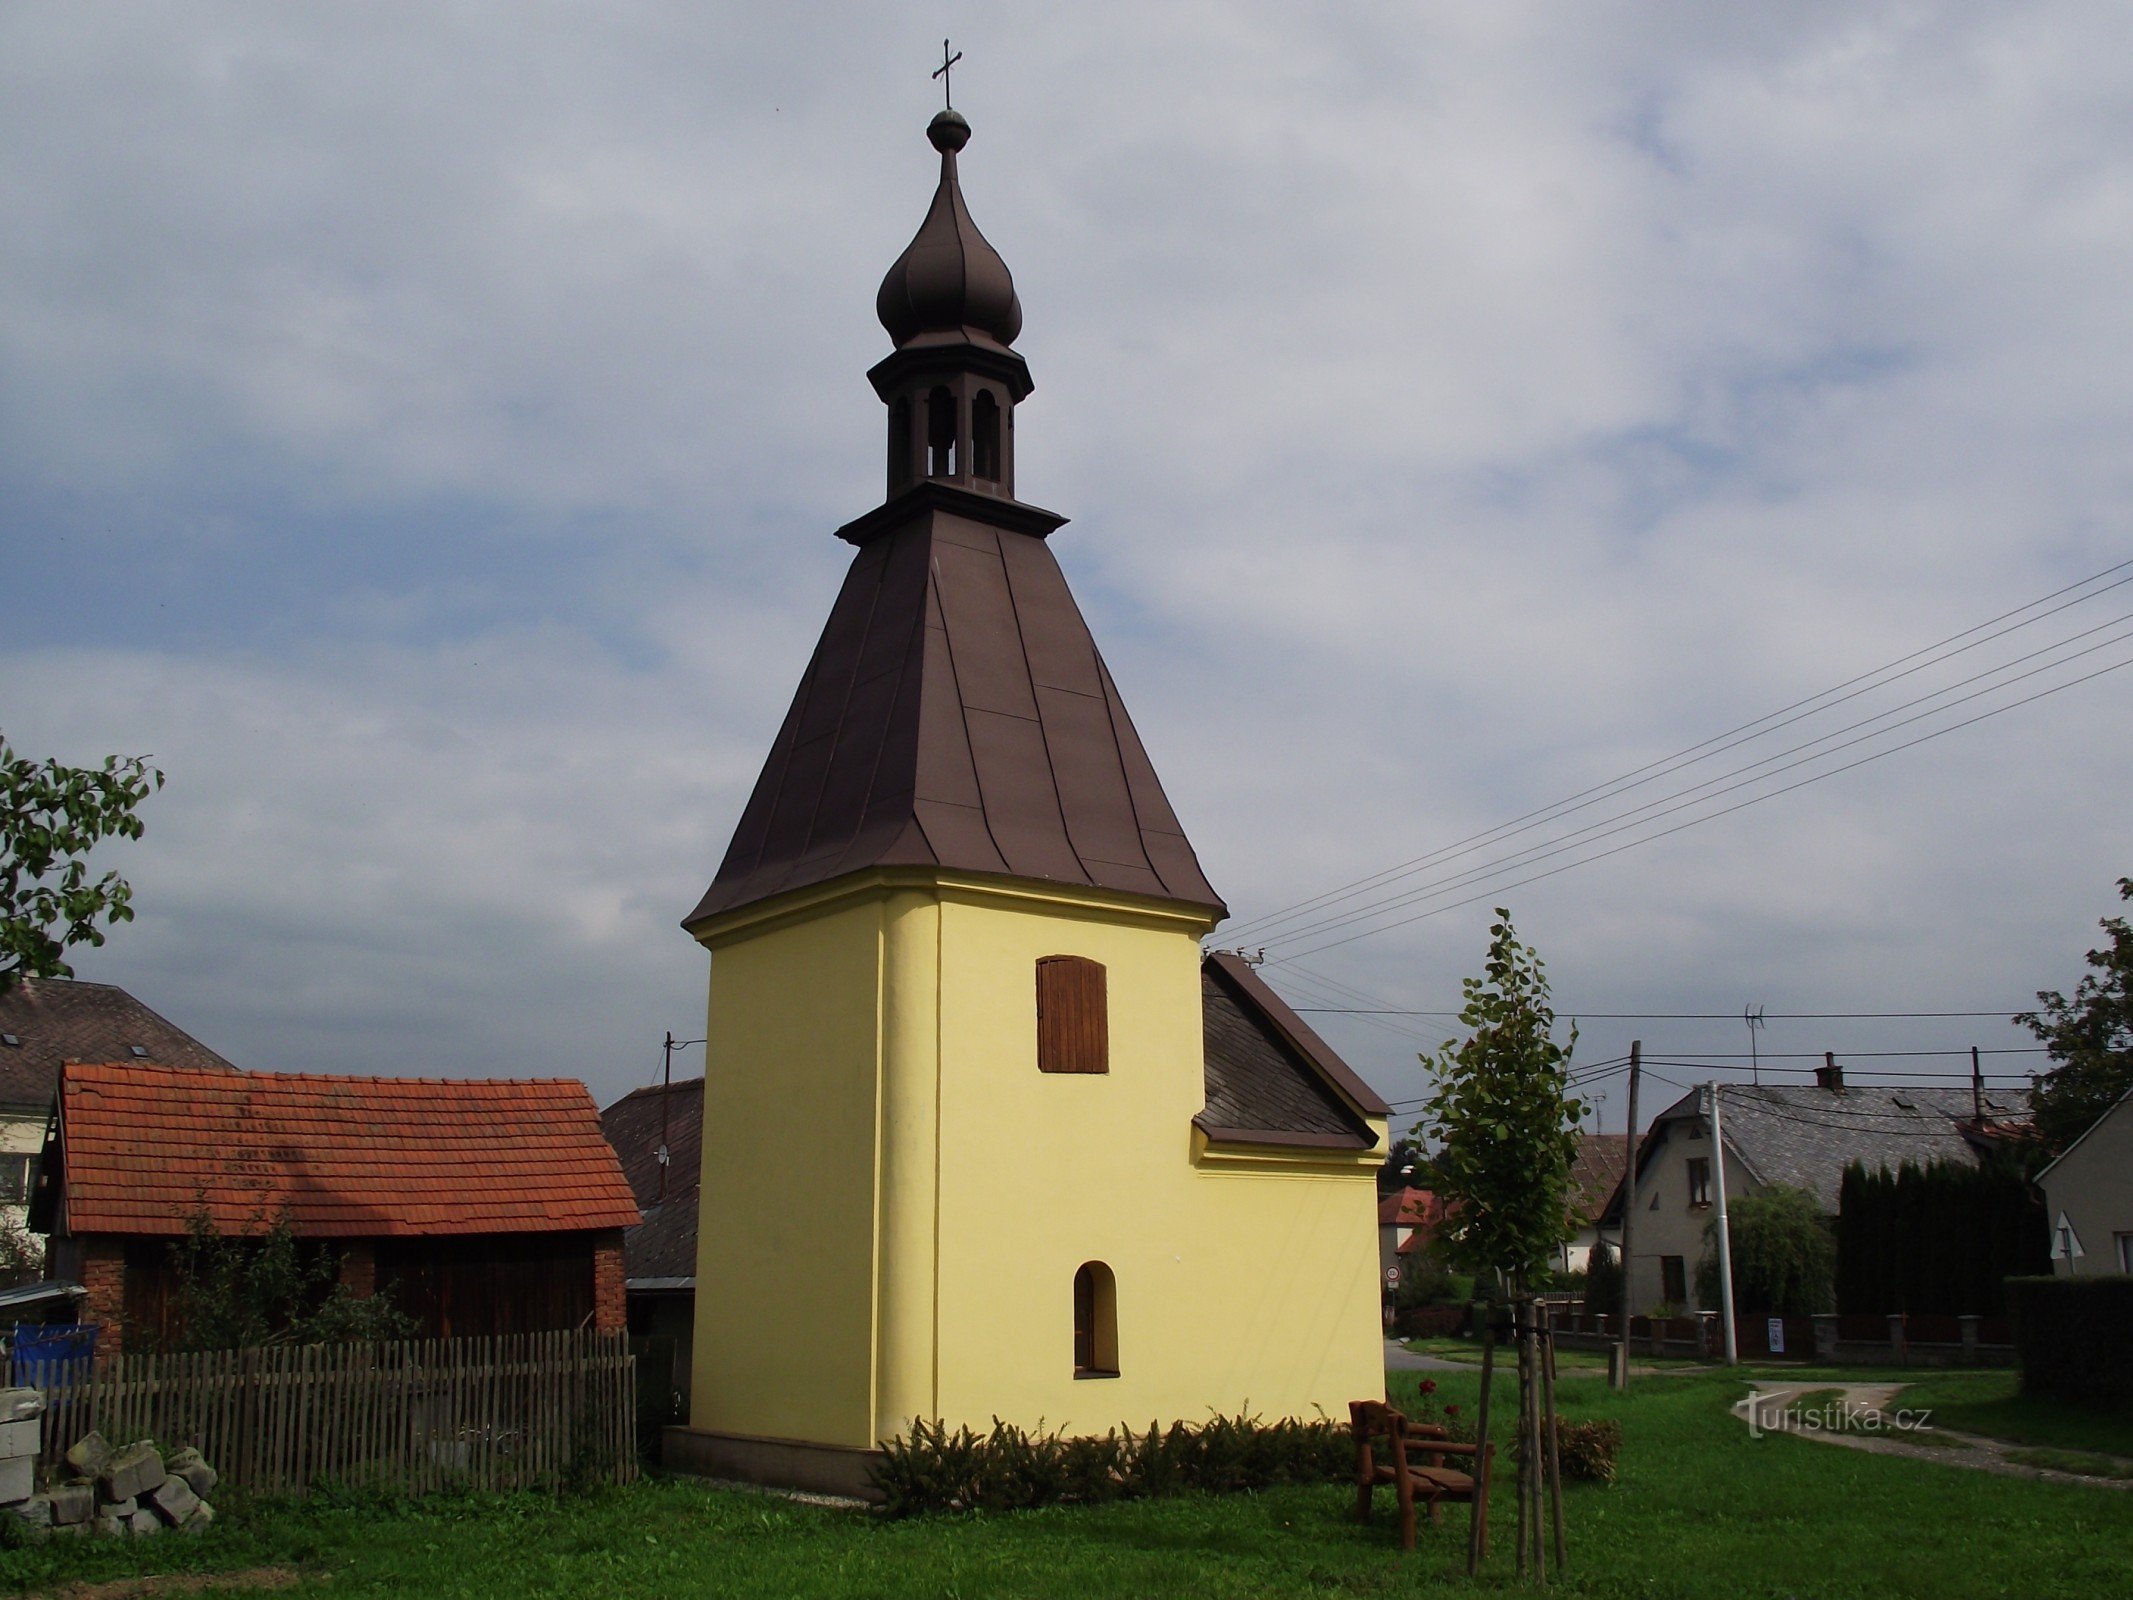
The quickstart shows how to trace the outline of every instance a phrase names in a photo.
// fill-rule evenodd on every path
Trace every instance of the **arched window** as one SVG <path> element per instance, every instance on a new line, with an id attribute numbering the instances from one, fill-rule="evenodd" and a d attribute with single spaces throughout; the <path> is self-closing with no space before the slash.
<path id="1" fill-rule="evenodd" d="M 899 396 L 891 406 L 888 448 L 888 478 L 892 491 L 909 485 L 912 473 L 911 406 L 908 396 Z"/>
<path id="2" fill-rule="evenodd" d="M 1037 1054 L 1040 1071 L 1047 1073 L 1107 1074 L 1108 1068 L 1107 974 L 1102 964 L 1080 956 L 1058 955 L 1041 958 L 1036 965 Z"/>
<path id="3" fill-rule="evenodd" d="M 944 386 L 938 386 L 931 390 L 927 402 L 928 452 L 929 458 L 928 475 L 938 477 L 951 477 L 956 474 L 957 406 L 954 395 Z"/>
<path id="4" fill-rule="evenodd" d="M 972 403 L 972 463 L 974 475 L 979 479 L 996 482 L 1001 478 L 1001 449 L 1000 406 L 990 391 L 980 390 Z"/>
<path id="5" fill-rule="evenodd" d="M 1103 1262 L 1091 1261 L 1079 1266 L 1074 1279 L 1074 1357 L 1076 1378 L 1101 1378 L 1119 1376 L 1115 1281 L 1111 1269 Z"/>

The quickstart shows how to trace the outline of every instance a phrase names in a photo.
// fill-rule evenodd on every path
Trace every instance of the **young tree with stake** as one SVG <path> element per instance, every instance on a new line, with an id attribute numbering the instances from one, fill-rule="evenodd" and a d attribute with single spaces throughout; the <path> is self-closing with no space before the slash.
<path id="1" fill-rule="evenodd" d="M 1507 910 L 1497 908 L 1483 977 L 1463 981 L 1465 1042 L 1447 1041 L 1435 1055 L 1421 1057 L 1438 1082 L 1419 1129 L 1435 1140 L 1438 1186 L 1451 1204 L 1442 1242 L 1454 1264 L 1475 1274 L 1477 1293 L 1511 1305 L 1519 1350 L 1520 1405 L 1518 1465 L 1519 1571 L 1543 1571 L 1541 1523 L 1543 1467 L 1554 1506 L 1556 1565 L 1564 1555 L 1553 1410 L 1552 1339 L 1543 1347 L 1531 1286 L 1571 1229 L 1571 1176 L 1585 1104 L 1572 1094 L 1568 1069 L 1576 1034 L 1559 1046 L 1545 969 L 1536 952 L 1518 941 Z M 1485 1310 L 1481 1438 L 1485 1446 L 1496 1320 L 1493 1304 Z M 1479 1565 L 1479 1515 L 1468 1550 L 1470 1573 Z M 1477 1460 L 1486 1475 L 1486 1453 Z"/>

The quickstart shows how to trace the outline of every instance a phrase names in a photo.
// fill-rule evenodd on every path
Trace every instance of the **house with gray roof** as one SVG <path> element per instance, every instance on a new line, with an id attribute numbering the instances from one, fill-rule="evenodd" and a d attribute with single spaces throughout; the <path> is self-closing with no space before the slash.
<path id="1" fill-rule="evenodd" d="M 1718 1085 L 1717 1092 L 1725 1145 L 1722 1172 L 1728 1203 L 1769 1188 L 1789 1186 L 1812 1193 L 1827 1216 L 1837 1214 L 1843 1173 L 1855 1161 L 1871 1170 L 1942 1161 L 1971 1163 L 2019 1132 L 2029 1117 L 2029 1091 L 1913 1088 L 1845 1084 L 1842 1068 L 1833 1063 L 1817 1071 L 1814 1086 Z M 1642 1137 L 1637 1163 L 1631 1299 L 1637 1315 L 1659 1304 L 1704 1310 L 1696 1297 L 1695 1272 L 1715 1213 L 1716 1177 L 1705 1091 L 1697 1088 L 1660 1113 Z M 1601 1220 L 1608 1238 L 1619 1246 L 1626 1185 L 1617 1187 Z"/>
<path id="2" fill-rule="evenodd" d="M 64 1062 L 139 1062 L 226 1072 L 238 1071 L 230 1062 L 119 987 L 74 979 L 22 977 L 0 990 L 0 1216 L 23 1226 Z"/>

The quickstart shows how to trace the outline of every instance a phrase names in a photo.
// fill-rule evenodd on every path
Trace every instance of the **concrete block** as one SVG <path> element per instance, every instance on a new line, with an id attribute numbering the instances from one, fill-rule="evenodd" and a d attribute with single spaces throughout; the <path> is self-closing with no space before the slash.
<path id="1" fill-rule="evenodd" d="M 70 1468 L 81 1477 L 94 1478 L 103 1471 L 114 1453 L 111 1446 L 100 1433 L 92 1430 L 65 1452 L 65 1459 Z"/>
<path id="2" fill-rule="evenodd" d="M 54 1509 L 50 1496 L 39 1494 L 25 1498 L 10 1508 L 13 1513 L 31 1527 L 50 1527 L 54 1520 Z"/>
<path id="3" fill-rule="evenodd" d="M 198 1495 L 204 1497 L 211 1493 L 219 1482 L 219 1475 L 213 1467 L 202 1458 L 197 1450 L 188 1448 L 180 1451 L 168 1458 L 166 1468 L 171 1475 L 183 1478 Z"/>
<path id="4" fill-rule="evenodd" d="M 54 1522 L 60 1525 L 75 1525 L 87 1522 L 95 1513 L 96 1498 L 93 1486 L 85 1484 L 67 1484 L 53 1487 L 49 1492 Z"/>
<path id="5" fill-rule="evenodd" d="M 34 1492 L 35 1462 L 33 1456 L 0 1459 L 0 1505 L 24 1500 Z"/>
<path id="6" fill-rule="evenodd" d="M 26 1388 L 0 1388 L 0 1421 L 14 1421 L 41 1417 L 46 1409 L 43 1395 L 38 1389 Z"/>
<path id="7" fill-rule="evenodd" d="M 180 1525 L 201 1502 L 183 1477 L 167 1477 L 163 1483 L 145 1496 L 146 1503 L 167 1523 L 173 1526 Z"/>
<path id="8" fill-rule="evenodd" d="M 126 1519 L 109 1515 L 97 1515 L 88 1526 L 97 1537 L 117 1537 L 127 1531 Z"/>
<path id="9" fill-rule="evenodd" d="M 123 1518 L 130 1516 L 140 1509 L 138 1499 L 130 1497 L 124 1500 L 112 1501 L 107 1500 L 102 1504 L 99 1514 Z"/>
<path id="10" fill-rule="evenodd" d="M 89 1535 L 90 1525 L 84 1521 L 71 1524 L 54 1524 L 48 1532 L 54 1536 L 79 1537 Z"/>
<path id="11" fill-rule="evenodd" d="M 201 1502 L 182 1526 L 180 1531 L 195 1536 L 205 1533 L 214 1520 L 215 1514 L 211 1505 Z"/>
<path id="12" fill-rule="evenodd" d="M 42 1419 L 33 1417 L 21 1420 L 0 1422 L 0 1458 L 25 1456 L 36 1457 L 42 1448 Z"/>
<path id="13" fill-rule="evenodd" d="M 168 1476 L 162 1457 L 152 1444 L 141 1442 L 116 1451 L 98 1477 L 107 1499 L 117 1500 L 135 1497 L 158 1487 Z"/>
<path id="14" fill-rule="evenodd" d="M 136 1512 L 125 1520 L 130 1535 L 136 1537 L 144 1537 L 156 1534 L 162 1530 L 163 1524 L 153 1511 L 143 1509 Z"/>

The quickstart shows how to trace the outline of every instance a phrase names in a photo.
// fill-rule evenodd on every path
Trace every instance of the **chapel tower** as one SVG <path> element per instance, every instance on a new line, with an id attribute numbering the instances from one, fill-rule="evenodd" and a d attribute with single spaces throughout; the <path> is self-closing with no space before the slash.
<path id="1" fill-rule="evenodd" d="M 837 532 L 857 553 L 714 881 L 683 925 L 712 952 L 691 1426 L 669 1432 L 669 1464 L 771 1482 L 858 1491 L 874 1448 L 924 1417 L 985 1427 L 993 1416 L 1078 1430 L 1236 1409 L 1305 1416 L 1381 1392 L 1373 1172 L 1383 1150 L 1385 1106 L 1243 967 L 1202 959 L 1199 941 L 1224 917 L 1046 541 L 1066 520 L 1016 497 L 1015 411 L 1032 393 L 1012 275 L 969 217 L 956 168 L 971 127 L 950 109 L 928 127 L 941 178 L 923 225 L 881 283 L 876 310 L 896 349 L 868 374 L 887 411 L 886 500 Z"/>

